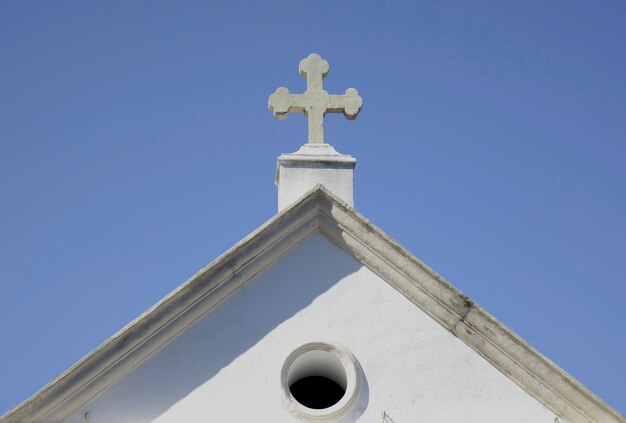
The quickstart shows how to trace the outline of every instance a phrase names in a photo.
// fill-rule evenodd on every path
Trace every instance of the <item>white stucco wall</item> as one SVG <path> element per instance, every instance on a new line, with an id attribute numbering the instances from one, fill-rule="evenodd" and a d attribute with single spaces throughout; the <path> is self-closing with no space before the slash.
<path id="1" fill-rule="evenodd" d="M 66 423 L 82 423 L 86 412 L 90 423 L 265 422 L 291 422 L 298 421 L 284 408 L 280 394 L 280 372 L 285 358 L 300 344 L 327 339 L 342 345 L 351 351 L 360 363 L 364 376 L 363 395 L 355 410 L 344 421 L 380 422 L 383 409 L 388 414 L 387 423 L 422 422 L 512 422 L 553 423 L 555 416 L 458 339 L 440 326 L 385 282 L 321 235 L 314 235 L 268 270 L 134 371 L 69 418 Z"/>

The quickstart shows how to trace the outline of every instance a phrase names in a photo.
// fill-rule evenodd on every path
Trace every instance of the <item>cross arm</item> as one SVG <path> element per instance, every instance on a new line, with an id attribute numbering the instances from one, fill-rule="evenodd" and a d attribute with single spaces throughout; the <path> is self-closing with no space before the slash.
<path id="1" fill-rule="evenodd" d="M 328 102 L 327 112 L 336 113 L 343 112 L 346 118 L 352 120 L 356 118 L 363 104 L 362 98 L 358 95 L 358 91 L 353 88 L 346 89 L 345 95 L 329 95 Z"/>
<path id="2" fill-rule="evenodd" d="M 276 92 L 270 95 L 268 102 L 268 106 L 276 118 L 281 120 L 286 119 L 289 112 L 304 112 L 304 94 L 290 94 L 287 88 L 281 87 L 276 90 Z"/>

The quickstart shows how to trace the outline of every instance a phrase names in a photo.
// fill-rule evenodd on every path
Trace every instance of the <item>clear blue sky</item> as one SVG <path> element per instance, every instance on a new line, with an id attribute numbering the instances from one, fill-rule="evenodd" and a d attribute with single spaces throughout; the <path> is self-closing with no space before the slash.
<path id="1" fill-rule="evenodd" d="M 325 87 L 336 94 L 355 86 L 364 98 L 365 108 L 354 123 L 334 114 L 327 118 L 326 141 L 358 159 L 355 192 L 357 209 L 481 305 L 617 409 L 625 414 L 626 202 L 626 2 L 617 0 L 593 2 L 418 1 L 404 4 L 362 1 L 316 2 L 305 8 L 301 2 L 62 2 L 3 1 L 0 10 L 0 414 L 28 397 L 275 213 L 274 161 L 280 153 L 295 151 L 307 138 L 303 115 L 277 122 L 267 108 L 267 98 L 279 85 L 301 93 L 306 85 L 297 72 L 298 60 L 316 51 L 332 64 Z"/>

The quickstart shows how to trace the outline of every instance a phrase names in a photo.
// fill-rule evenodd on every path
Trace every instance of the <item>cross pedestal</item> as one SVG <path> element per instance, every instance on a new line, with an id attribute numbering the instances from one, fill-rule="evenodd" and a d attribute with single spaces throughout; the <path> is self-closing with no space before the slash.
<path id="1" fill-rule="evenodd" d="M 276 184 L 278 188 L 278 211 L 282 210 L 297 200 L 304 194 L 319 184 L 323 185 L 330 191 L 349 205 L 354 208 L 353 191 L 353 174 L 357 159 L 349 155 L 339 154 L 330 144 L 305 144 L 297 152 L 293 153 L 280 155 L 277 160 L 276 177 Z"/>

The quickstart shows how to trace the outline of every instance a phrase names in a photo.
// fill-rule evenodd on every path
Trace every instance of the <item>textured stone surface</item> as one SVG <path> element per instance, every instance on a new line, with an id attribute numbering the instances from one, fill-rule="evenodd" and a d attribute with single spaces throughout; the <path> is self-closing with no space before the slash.
<path id="1" fill-rule="evenodd" d="M 329 73 L 329 63 L 317 54 L 313 53 L 299 63 L 299 73 L 307 79 L 307 90 L 302 94 L 290 94 L 288 89 L 284 87 L 278 88 L 269 98 L 268 104 L 275 117 L 279 119 L 287 119 L 288 113 L 299 112 L 304 113 L 308 118 L 308 142 L 312 144 L 324 144 L 324 117 L 326 113 L 343 113 L 349 119 L 355 119 L 362 106 L 363 102 L 356 89 L 352 88 L 347 89 L 344 95 L 330 95 L 323 88 L 322 79 Z"/>

